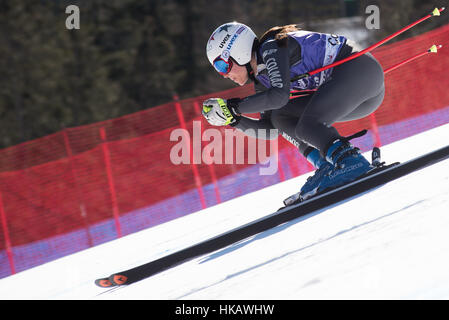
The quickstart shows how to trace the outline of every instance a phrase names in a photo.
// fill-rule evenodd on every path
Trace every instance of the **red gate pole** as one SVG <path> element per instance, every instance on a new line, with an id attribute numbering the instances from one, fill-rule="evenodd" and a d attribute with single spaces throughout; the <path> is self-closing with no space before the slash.
<path id="1" fill-rule="evenodd" d="M 104 127 L 100 127 L 100 136 L 103 142 L 102 147 L 104 158 L 106 169 L 108 179 L 108 183 L 111 196 L 112 207 L 113 211 L 113 215 L 117 232 L 118 238 L 122 237 L 121 227 L 119 219 L 119 212 L 117 199 L 116 194 L 111 166 L 110 155 L 108 146 L 106 138 L 106 135 Z"/>
<path id="2" fill-rule="evenodd" d="M 10 239 L 9 234 L 4 206 L 3 201 L 2 194 L 0 191 L 0 213 L 2 225 L 2 229 L 4 234 L 6 251 L 8 257 L 9 265 L 10 263 L 11 274 L 15 274 L 16 273 L 15 268 L 13 256 L 12 252 L 12 248 Z"/>
<path id="3" fill-rule="evenodd" d="M 67 133 L 67 128 L 62 131 L 67 156 L 69 159 L 71 170 L 72 177 L 75 185 L 77 199 L 80 205 L 80 210 L 81 216 L 83 220 L 87 236 L 89 248 L 93 246 L 92 238 L 89 230 L 89 225 L 87 221 L 87 215 L 84 202 L 84 199 L 77 180 L 77 175 L 75 165 L 73 159 L 73 155 Z"/>
<path id="4" fill-rule="evenodd" d="M 217 180 L 215 172 L 215 166 L 212 164 L 207 164 L 207 165 L 212 182 L 214 186 L 214 189 L 217 203 L 221 203 L 221 199 L 220 192 L 218 186 Z M 199 116 L 201 113 L 199 106 L 198 101 L 195 101 L 194 103 L 194 107 L 195 111 Z M 202 136 L 204 131 L 202 125 L 201 128 L 201 138 Z"/>
<path id="5" fill-rule="evenodd" d="M 275 139 L 277 140 L 269 140 L 270 149 L 270 153 L 268 154 L 274 154 L 270 156 L 272 157 L 275 156 L 277 160 L 277 163 L 279 178 L 281 182 L 285 181 L 285 175 L 284 171 L 282 167 L 279 150 L 278 144 L 279 140 L 278 141 L 279 137 Z"/>
<path id="6" fill-rule="evenodd" d="M 193 147 L 191 143 L 190 144 L 190 139 L 186 139 L 186 140 L 188 144 L 188 150 L 190 150 L 190 160 L 192 165 L 192 169 L 194 176 L 196 187 L 198 191 L 200 199 L 201 205 L 203 209 L 207 207 L 204 194 L 202 187 L 201 177 L 200 177 L 197 166 L 196 165 L 193 160 Z M 178 96 L 174 95 L 176 96 L 173 97 L 175 101 L 175 106 L 179 121 L 182 129 L 187 130 L 186 125 L 181 106 Z"/>
<path id="7" fill-rule="evenodd" d="M 296 156 L 295 152 L 296 152 L 300 151 L 292 145 L 293 146 L 288 146 L 286 147 L 287 153 L 292 153 L 288 156 L 287 157 L 288 167 L 289 167 L 292 173 L 292 178 L 296 177 L 300 175 L 300 170 L 298 166 L 298 162 L 299 162 L 298 158 Z"/>
<path id="8" fill-rule="evenodd" d="M 380 147 L 381 145 L 380 135 L 378 130 L 377 119 L 376 121 L 375 113 L 371 113 L 370 116 L 371 125 L 374 137 L 375 142 L 374 143 L 374 147 Z"/>

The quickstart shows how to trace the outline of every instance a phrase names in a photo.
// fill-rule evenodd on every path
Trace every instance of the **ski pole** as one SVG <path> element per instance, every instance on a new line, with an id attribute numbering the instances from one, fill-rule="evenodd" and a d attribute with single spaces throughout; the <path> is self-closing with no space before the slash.
<path id="1" fill-rule="evenodd" d="M 434 45 L 428 49 L 424 52 L 419 53 L 384 70 L 384 74 L 386 74 L 392 71 L 405 64 L 430 53 L 437 53 L 439 48 L 440 50 L 443 46 L 441 45 Z M 310 95 L 317 91 L 317 89 L 308 89 L 304 90 L 291 90 L 290 93 L 290 100 L 293 99 Z"/>
<path id="2" fill-rule="evenodd" d="M 395 37 L 409 29 L 433 16 L 439 16 L 442 11 L 445 10 L 445 7 L 439 8 L 441 9 L 436 8 L 429 14 L 422 18 L 403 28 L 384 39 L 378 42 L 363 50 L 331 64 L 314 70 L 297 76 L 291 79 L 291 82 L 316 74 L 344 63 L 360 56 L 376 48 Z"/>
<path id="3" fill-rule="evenodd" d="M 437 53 L 438 51 L 438 49 L 442 48 L 442 45 L 434 45 L 424 52 L 420 53 L 394 65 L 384 70 L 385 75 L 386 74 L 391 71 L 392 71 L 401 66 L 420 57 L 428 54 L 429 53 Z"/>

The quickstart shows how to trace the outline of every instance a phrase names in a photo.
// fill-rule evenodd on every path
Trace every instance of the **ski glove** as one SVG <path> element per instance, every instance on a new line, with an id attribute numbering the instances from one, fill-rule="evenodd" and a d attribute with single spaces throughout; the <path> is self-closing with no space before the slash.
<path id="1" fill-rule="evenodd" d="M 239 117 L 236 111 L 237 109 L 237 101 L 240 99 L 229 99 L 229 100 L 218 98 L 211 98 L 204 101 L 203 104 L 202 114 L 209 123 L 214 126 L 218 126 L 233 125 L 237 124 Z"/>

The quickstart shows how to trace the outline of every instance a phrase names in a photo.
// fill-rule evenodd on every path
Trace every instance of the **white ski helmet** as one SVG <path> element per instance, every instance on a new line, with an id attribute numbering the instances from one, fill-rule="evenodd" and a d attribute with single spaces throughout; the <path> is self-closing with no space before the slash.
<path id="1" fill-rule="evenodd" d="M 245 65 L 251 61 L 252 49 L 254 41 L 257 38 L 255 33 L 247 26 L 241 23 L 235 22 L 231 22 L 219 26 L 211 35 L 207 43 L 206 50 L 208 59 L 213 66 L 214 60 L 220 57 L 227 62 L 230 56 L 240 65 Z"/>

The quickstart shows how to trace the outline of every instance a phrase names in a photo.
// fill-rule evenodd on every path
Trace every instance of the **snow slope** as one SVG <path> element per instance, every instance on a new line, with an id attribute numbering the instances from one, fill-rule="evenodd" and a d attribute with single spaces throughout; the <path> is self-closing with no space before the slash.
<path id="1" fill-rule="evenodd" d="M 192 260 L 132 285 L 109 291 L 96 287 L 93 281 L 98 278 L 139 265 L 222 233 L 276 211 L 281 205 L 283 199 L 296 191 L 307 177 L 301 176 L 178 219 L 54 261 L 0 280 L 0 299 L 244 299 L 449 299 L 449 160 L 446 160 L 339 204 L 294 220 L 225 248 Z M 449 125 L 445 125 L 381 148 L 383 159 L 388 162 L 404 161 L 448 145 Z"/>

